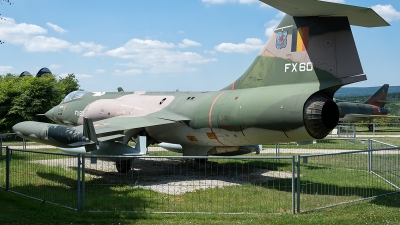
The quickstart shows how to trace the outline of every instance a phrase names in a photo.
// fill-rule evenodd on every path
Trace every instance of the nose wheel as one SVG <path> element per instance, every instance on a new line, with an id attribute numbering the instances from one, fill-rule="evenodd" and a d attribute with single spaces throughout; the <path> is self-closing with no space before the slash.
<path id="1" fill-rule="evenodd" d="M 127 172 L 131 171 L 132 167 L 132 163 L 133 159 L 128 159 L 130 160 L 120 160 L 116 162 L 116 168 L 119 173 L 129 173 Z"/>

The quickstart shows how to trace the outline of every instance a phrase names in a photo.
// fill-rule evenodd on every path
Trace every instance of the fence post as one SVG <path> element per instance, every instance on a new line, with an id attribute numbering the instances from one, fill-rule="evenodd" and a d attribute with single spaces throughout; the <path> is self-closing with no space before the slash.
<path id="1" fill-rule="evenodd" d="M 300 209 L 300 194 L 301 190 L 300 181 L 300 160 L 301 156 L 299 154 L 297 157 L 297 191 L 296 189 L 297 193 L 297 213 L 299 214 L 301 212 Z"/>
<path id="2" fill-rule="evenodd" d="M 280 153 L 279 154 L 280 148 L 280 143 L 275 143 L 276 156 L 279 157 Z"/>
<path id="3" fill-rule="evenodd" d="M 370 139 L 368 139 L 368 159 L 367 157 L 368 163 L 368 172 L 371 172 L 372 170 L 372 140 Z"/>
<path id="4" fill-rule="evenodd" d="M 295 186 L 295 176 L 296 172 L 295 165 L 296 161 L 295 163 L 295 158 L 296 157 L 292 156 L 292 214 L 295 214 L 295 203 L 296 205 L 295 200 L 296 193 Z"/>
<path id="5" fill-rule="evenodd" d="M 7 145 L 6 148 L 6 191 L 8 191 L 10 186 L 10 158 L 11 160 L 10 154 L 10 150 Z"/>
<path id="6" fill-rule="evenodd" d="M 77 210 L 80 211 L 81 211 L 81 197 L 80 199 L 81 190 L 80 185 L 81 187 L 80 177 L 81 169 L 81 165 L 80 154 L 78 154 L 77 157 Z"/>
<path id="7" fill-rule="evenodd" d="M 80 155 L 82 156 L 82 195 L 81 200 L 82 198 L 82 203 L 81 207 L 82 213 L 85 209 L 85 156 L 84 154 Z"/>
<path id="8" fill-rule="evenodd" d="M 375 123 L 373 123 L 373 135 L 375 135 L 375 127 L 376 129 Z"/>

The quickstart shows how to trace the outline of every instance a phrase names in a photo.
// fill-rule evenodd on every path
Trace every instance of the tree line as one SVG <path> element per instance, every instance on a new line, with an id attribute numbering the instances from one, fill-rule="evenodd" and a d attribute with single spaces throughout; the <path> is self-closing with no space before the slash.
<path id="1" fill-rule="evenodd" d="M 67 94 L 73 91 L 79 90 L 79 83 L 74 74 L 69 74 L 63 78 L 57 78 L 54 74 L 48 73 L 40 77 L 28 76 L 21 77 L 17 75 L 9 74 L 0 77 L 0 133 L 12 132 L 12 126 L 20 122 L 29 120 L 31 121 L 50 122 L 45 116 L 39 116 L 36 114 L 43 114 L 55 106 L 58 105 Z"/>

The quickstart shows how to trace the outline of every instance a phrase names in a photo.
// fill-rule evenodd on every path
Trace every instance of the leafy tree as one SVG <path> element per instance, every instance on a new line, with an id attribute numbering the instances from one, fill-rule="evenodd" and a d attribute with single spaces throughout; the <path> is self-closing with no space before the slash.
<path id="1" fill-rule="evenodd" d="M 13 4 L 14 3 L 10 2 L 10 0 L 0 0 L 0 4 L 1 4 L 5 3 L 9 5 Z M 1 12 L 0 14 L 0 20 L 4 20 L 5 19 L 1 16 Z M 0 39 L 0 44 L 3 44 L 4 42 L 3 43 Z"/>
<path id="2" fill-rule="evenodd" d="M 43 114 L 59 103 L 68 93 L 79 89 L 78 81 L 73 74 L 69 74 L 67 77 L 57 80 L 55 76 L 50 73 L 39 78 L 32 76 L 28 76 L 20 77 L 16 75 L 8 76 L 0 76 L 0 133 L 11 132 L 14 124 L 24 121 L 29 120 L 45 122 L 50 122 L 45 116 L 37 116 L 37 114 Z"/>
<path id="3" fill-rule="evenodd" d="M 79 90 L 80 86 L 78 83 L 79 82 L 76 78 L 73 72 L 72 74 L 68 74 L 65 78 L 59 78 L 59 79 L 56 85 L 56 89 L 58 97 L 57 102 L 57 104 L 68 94 L 74 91 Z"/>

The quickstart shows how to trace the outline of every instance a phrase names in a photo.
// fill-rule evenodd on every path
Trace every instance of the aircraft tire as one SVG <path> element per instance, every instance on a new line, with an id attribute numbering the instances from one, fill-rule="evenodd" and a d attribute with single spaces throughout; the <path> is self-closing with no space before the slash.
<path id="1" fill-rule="evenodd" d="M 116 162 L 116 168 L 119 173 L 128 173 L 131 169 L 132 164 L 132 160 L 130 159 L 128 160 L 120 160 Z"/>

